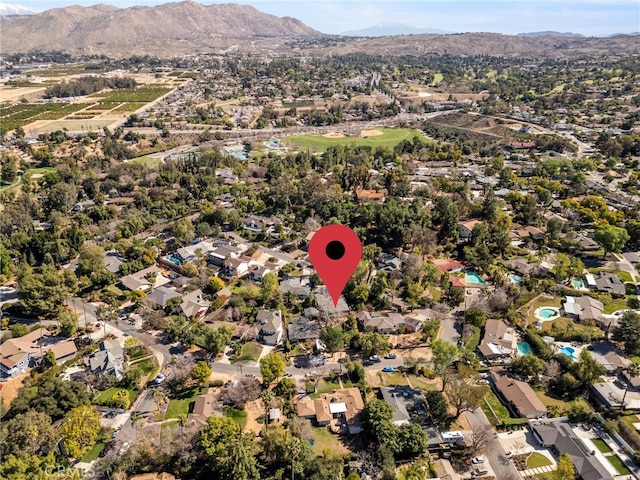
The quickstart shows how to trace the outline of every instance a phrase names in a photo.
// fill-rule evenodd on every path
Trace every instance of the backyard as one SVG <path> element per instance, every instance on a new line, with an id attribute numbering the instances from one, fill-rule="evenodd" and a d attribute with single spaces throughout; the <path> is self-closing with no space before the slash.
<path id="1" fill-rule="evenodd" d="M 327 427 L 313 427 L 313 436 L 316 442 L 314 448 L 317 455 L 322 455 L 323 451 L 327 450 L 337 454 L 344 454 L 349 453 L 348 448 L 342 443 L 339 436 L 330 432 Z"/>
<path id="2" fill-rule="evenodd" d="M 178 418 L 183 414 L 188 414 L 190 405 L 195 399 L 195 398 L 199 393 L 199 388 L 195 387 L 193 388 L 184 390 L 178 394 L 175 398 L 170 399 L 165 416 L 165 419 Z"/>
<path id="3" fill-rule="evenodd" d="M 532 452 L 529 456 L 526 461 L 527 469 L 531 469 L 541 467 L 552 465 L 552 462 L 545 456 L 536 452 Z"/>
<path id="4" fill-rule="evenodd" d="M 247 412 L 236 408 L 224 408 L 224 416 L 233 419 L 243 430 L 247 423 Z"/>

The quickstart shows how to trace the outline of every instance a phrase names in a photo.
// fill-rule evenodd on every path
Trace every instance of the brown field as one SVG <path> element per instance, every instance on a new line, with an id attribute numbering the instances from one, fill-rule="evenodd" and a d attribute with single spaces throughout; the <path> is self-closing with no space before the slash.
<path id="1" fill-rule="evenodd" d="M 374 130 L 363 130 L 360 132 L 360 136 L 364 137 L 368 137 L 375 136 L 383 135 L 383 133 L 382 131 L 373 129 Z"/>
<path id="2" fill-rule="evenodd" d="M 24 373 L 13 378 L 7 381 L 0 384 L 0 396 L 3 400 L 5 409 L 8 410 L 10 406 L 12 401 L 17 397 L 19 391 L 23 386 L 23 380 L 29 376 L 29 373 Z"/>
<path id="3" fill-rule="evenodd" d="M 342 133 L 336 132 L 332 132 L 330 133 L 324 134 L 323 136 L 327 138 L 342 138 L 346 136 Z"/>

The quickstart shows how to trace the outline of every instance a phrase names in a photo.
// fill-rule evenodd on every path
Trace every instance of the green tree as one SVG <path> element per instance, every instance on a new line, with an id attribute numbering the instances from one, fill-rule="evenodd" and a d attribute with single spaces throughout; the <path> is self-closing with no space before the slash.
<path id="1" fill-rule="evenodd" d="M 626 243 L 630 238 L 628 232 L 623 228 L 610 225 L 601 225 L 594 231 L 594 240 L 602 246 L 604 250 L 604 258 L 609 253 L 620 253 Z"/>
<path id="2" fill-rule="evenodd" d="M 431 343 L 432 353 L 432 361 L 433 368 L 437 375 L 442 378 L 442 391 L 445 391 L 449 376 L 449 371 L 454 360 L 459 356 L 459 349 L 454 345 L 446 341 L 438 339 Z"/>
<path id="3" fill-rule="evenodd" d="M 91 406 L 81 406 L 69 411 L 62 424 L 60 434 L 66 449 L 70 456 L 74 458 L 81 458 L 95 443 L 101 430 L 100 423 L 100 417 L 95 407 Z"/>
<path id="4" fill-rule="evenodd" d="M 59 274 L 56 268 L 52 265 L 43 265 L 39 273 L 34 273 L 30 267 L 23 265 L 18 273 L 18 296 L 24 311 L 27 315 L 40 316 L 54 316 L 64 308 L 64 300 L 77 291 L 77 279 L 73 271 L 65 270 L 64 274 Z"/>
<path id="5" fill-rule="evenodd" d="M 583 349 L 580 353 L 579 360 L 572 365 L 572 372 L 575 377 L 581 384 L 585 390 L 596 382 L 598 378 L 605 374 L 605 368 L 593 358 L 587 349 Z"/>
<path id="6" fill-rule="evenodd" d="M 16 158 L 13 156 L 5 155 L 2 159 L 2 163 L 1 178 L 5 183 L 9 184 L 13 183 L 16 179 L 18 170 Z"/>
<path id="7" fill-rule="evenodd" d="M 558 458 L 557 467 L 553 474 L 554 480 L 575 480 L 576 476 L 575 469 L 571 459 L 567 454 L 561 454 Z"/>
<path id="8" fill-rule="evenodd" d="M 373 399 L 365 405 L 362 414 L 363 426 L 365 431 L 373 441 L 385 446 L 393 452 L 398 450 L 398 446 L 397 427 L 389 422 L 393 416 L 393 407 L 385 401 L 377 399 Z"/>
<path id="9" fill-rule="evenodd" d="M 212 293 L 216 293 L 222 289 L 225 288 L 225 284 L 223 280 L 220 278 L 216 276 L 210 276 L 208 284 L 209 288 Z"/>
<path id="10" fill-rule="evenodd" d="M 625 352 L 629 356 L 640 356 L 640 314 L 633 311 L 628 311 L 623 314 L 620 319 L 618 325 L 613 334 L 613 339 L 624 343 Z"/>
<path id="11" fill-rule="evenodd" d="M 208 381 L 211 375 L 211 369 L 208 364 L 204 361 L 199 361 L 194 367 L 191 372 L 191 378 L 196 381 L 200 385 L 205 385 Z"/>
<path id="12" fill-rule="evenodd" d="M 273 352 L 260 359 L 260 371 L 265 385 L 267 385 L 283 375 L 285 371 L 285 362 L 281 354 Z"/>
<path id="13" fill-rule="evenodd" d="M 442 430 L 448 428 L 451 420 L 448 410 L 448 405 L 446 399 L 442 393 L 436 390 L 428 390 L 424 392 L 426 403 L 428 407 L 428 413 L 433 423 Z"/>
<path id="14" fill-rule="evenodd" d="M 260 295 L 263 301 L 267 301 L 271 299 L 274 294 L 277 290 L 279 285 L 278 278 L 274 273 L 268 272 L 263 277 L 262 283 L 262 287 L 260 291 Z"/>
<path id="15" fill-rule="evenodd" d="M 457 375 L 451 376 L 446 391 L 446 395 L 450 403 L 455 409 L 454 419 L 458 418 L 463 411 L 471 411 L 480 406 L 484 398 L 489 391 L 488 385 L 478 384 L 478 375 L 467 367 L 458 365 Z"/>
<path id="16" fill-rule="evenodd" d="M 545 363 L 542 359 L 530 354 L 517 357 L 512 360 L 509 367 L 513 372 L 526 377 L 536 376 L 543 372 L 545 368 Z"/>
<path id="17" fill-rule="evenodd" d="M 640 362 L 632 362 L 626 369 L 626 374 L 629 380 L 635 378 L 640 377 Z M 621 410 L 625 408 L 625 402 L 627 393 L 629 388 L 631 384 L 631 380 L 626 383 L 625 391 L 620 405 Z"/>
<path id="18" fill-rule="evenodd" d="M 384 336 L 377 332 L 365 332 L 359 336 L 358 344 L 362 351 L 366 355 L 378 355 L 386 353 L 392 348 Z"/>
<path id="19" fill-rule="evenodd" d="M 342 350 L 344 346 L 344 333 L 340 327 L 327 326 L 321 330 L 320 335 L 320 340 L 326 345 L 327 351 L 333 353 Z"/>
<path id="20" fill-rule="evenodd" d="M 486 317 L 486 313 L 482 310 L 478 308 L 469 308 L 465 313 L 465 323 L 473 325 L 479 328 L 481 328 L 485 326 L 487 318 Z"/>
<path id="21" fill-rule="evenodd" d="M 428 437 L 421 425 L 413 423 L 402 424 L 398 429 L 398 452 L 393 452 L 403 458 L 414 457 L 424 454 L 427 450 L 428 446 Z"/>
<path id="22" fill-rule="evenodd" d="M 4 455 L 15 455 L 18 457 L 22 457 L 48 451 L 55 445 L 57 438 L 51 421 L 51 417 L 45 413 L 33 410 L 29 410 L 25 413 L 16 415 L 15 417 L 0 423 L 0 449 Z"/>
<path id="23" fill-rule="evenodd" d="M 89 276 L 104 269 L 104 263 L 106 256 L 105 250 L 98 245 L 87 242 L 86 241 L 80 248 L 79 253 L 78 264 L 79 272 Z"/>
<path id="24" fill-rule="evenodd" d="M 76 335 L 78 331 L 78 316 L 74 311 L 70 309 L 66 309 L 59 315 L 58 320 L 60 327 L 60 335 L 67 337 L 71 337 Z"/>

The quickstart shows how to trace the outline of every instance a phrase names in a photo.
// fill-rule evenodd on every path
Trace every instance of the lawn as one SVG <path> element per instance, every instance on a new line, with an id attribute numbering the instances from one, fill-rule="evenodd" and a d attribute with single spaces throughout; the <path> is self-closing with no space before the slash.
<path id="1" fill-rule="evenodd" d="M 619 457 L 618 457 L 614 455 L 611 456 L 607 456 L 608 461 L 610 462 L 620 475 L 629 475 L 631 474 L 630 470 L 626 467 Z"/>
<path id="2" fill-rule="evenodd" d="M 387 386 L 394 386 L 398 385 L 401 386 L 408 385 L 408 381 L 404 374 L 400 372 L 380 372 L 379 375 L 381 379 L 382 385 Z"/>
<path id="3" fill-rule="evenodd" d="M 199 393 L 199 388 L 197 388 L 188 389 L 181 392 L 176 398 L 170 399 L 168 407 L 166 412 L 165 419 L 178 418 L 182 414 L 189 414 L 189 407 Z"/>
<path id="4" fill-rule="evenodd" d="M 231 359 L 231 363 L 244 362 L 242 361 L 251 362 L 257 362 L 262 351 L 262 346 L 256 342 L 248 342 L 243 344 L 240 356 Z"/>
<path id="5" fill-rule="evenodd" d="M 298 135 L 282 138 L 282 142 L 288 146 L 300 149 L 310 149 L 316 151 L 325 151 L 328 147 L 336 145 L 360 145 L 374 147 L 382 146 L 392 148 L 404 139 L 410 140 L 417 136 L 423 137 L 419 131 L 411 129 L 403 129 L 376 127 L 370 128 L 384 132 L 382 135 L 363 137 L 359 136 L 355 137 L 326 137 L 323 135 Z"/>
<path id="6" fill-rule="evenodd" d="M 339 436 L 330 432 L 327 427 L 313 427 L 313 436 L 316 442 L 314 449 L 318 456 L 322 455 L 323 451 L 327 450 L 337 454 L 344 454 L 349 452 L 345 445 L 341 442 Z"/>
<path id="7" fill-rule="evenodd" d="M 101 442 L 97 442 L 92 449 L 87 452 L 79 461 L 88 463 L 98 459 L 101 452 L 105 448 L 106 444 Z"/>
<path id="8" fill-rule="evenodd" d="M 559 308 L 561 307 L 561 297 L 553 297 L 545 295 L 541 295 L 533 300 L 528 304 L 522 307 L 522 311 L 528 313 L 527 319 L 529 323 L 534 323 L 538 320 L 534 314 L 539 307 L 548 306 Z M 549 323 L 550 322 L 545 322 L 545 325 Z"/>
<path id="9" fill-rule="evenodd" d="M 518 423 L 523 419 L 515 418 L 510 415 L 509 411 L 500 401 L 494 393 L 491 390 L 485 397 L 484 401 L 481 407 L 492 425 L 496 426 L 502 423 L 507 424 L 513 424 Z"/>
<path id="10" fill-rule="evenodd" d="M 114 395 L 124 388 L 113 387 L 106 390 L 100 392 L 94 399 L 94 403 L 99 404 L 112 400 Z M 132 402 L 136 395 L 136 391 L 132 389 L 124 389 L 128 391 L 130 401 L 131 400 Z"/>
<path id="11" fill-rule="evenodd" d="M 224 414 L 225 416 L 232 419 L 239 425 L 244 429 L 246 425 L 247 421 L 247 413 L 243 410 L 238 409 L 234 408 L 224 408 Z"/>
<path id="12" fill-rule="evenodd" d="M 545 335 L 549 335 L 558 339 L 563 339 L 570 335 L 589 335 L 592 340 L 604 337 L 602 330 L 597 327 L 593 327 L 587 326 L 577 323 L 570 319 L 565 317 L 561 317 L 552 321 L 547 321 L 543 323 L 542 332 Z"/>
<path id="13" fill-rule="evenodd" d="M 548 395 L 543 391 L 536 391 L 536 394 L 538 397 L 546 407 L 554 406 L 558 406 L 562 411 L 568 410 L 570 408 L 570 404 L 560 399 L 554 398 Z"/>
<path id="14" fill-rule="evenodd" d="M 481 332 L 479 327 L 474 326 L 473 329 L 473 334 L 470 339 L 468 343 L 466 344 L 465 349 L 466 350 L 470 352 L 474 352 L 476 349 L 480 341 L 480 334 Z"/>
<path id="15" fill-rule="evenodd" d="M 591 442 L 596 446 L 599 451 L 603 453 L 607 453 L 612 451 L 610 447 L 601 439 L 599 438 L 594 438 L 596 439 L 591 439 Z"/>
<path id="16" fill-rule="evenodd" d="M 418 388 L 424 390 L 434 390 L 438 388 L 438 384 L 427 379 L 421 376 L 414 375 L 409 373 L 408 379 L 411 384 L 414 388 Z"/>
<path id="17" fill-rule="evenodd" d="M 317 389 L 317 393 L 321 394 L 326 393 L 331 393 L 335 390 L 340 389 L 340 387 L 339 383 L 335 383 L 330 381 L 330 380 L 321 379 L 318 383 Z"/>
<path id="18" fill-rule="evenodd" d="M 616 311 L 621 310 L 625 310 L 630 309 L 625 299 L 617 299 L 604 304 L 603 313 L 606 314 L 610 314 Z"/>
<path id="19" fill-rule="evenodd" d="M 163 162 L 161 157 L 147 155 L 145 156 L 137 157 L 128 161 L 135 163 L 144 165 L 150 168 L 155 168 L 159 166 Z"/>
<path id="20" fill-rule="evenodd" d="M 548 466 L 553 464 L 547 457 L 537 452 L 534 452 L 527 458 L 526 463 L 527 469 L 531 469 L 541 467 Z"/>

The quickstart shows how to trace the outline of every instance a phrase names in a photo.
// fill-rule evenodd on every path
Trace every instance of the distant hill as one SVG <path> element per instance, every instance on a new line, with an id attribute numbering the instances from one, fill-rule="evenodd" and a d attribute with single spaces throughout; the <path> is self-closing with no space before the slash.
<path id="1" fill-rule="evenodd" d="M 421 28 L 399 23 L 380 23 L 374 26 L 359 30 L 345 31 L 340 35 L 358 37 L 370 37 L 391 36 L 402 35 L 425 34 L 444 34 L 455 33 L 449 31 L 431 28 Z"/>
<path id="2" fill-rule="evenodd" d="M 38 10 L 32 9 L 21 5 L 4 3 L 0 3 L 0 16 L 5 16 L 28 15 L 32 15 L 38 13 Z"/>
<path id="3" fill-rule="evenodd" d="M 545 31 L 544 31 L 539 32 L 534 32 L 520 33 L 516 36 L 525 37 L 537 37 L 541 36 L 572 37 L 584 37 L 583 35 L 570 32 Z"/>
<path id="4" fill-rule="evenodd" d="M 233 4 L 216 4 L 208 6 L 189 0 L 182 2 L 165 4 L 153 7 L 139 6 L 124 9 L 102 4 L 89 7 L 73 6 L 49 10 L 31 16 L 3 17 L 0 37 L 3 53 L 26 52 L 32 50 L 59 50 L 75 54 L 88 54 L 99 53 L 118 56 L 136 54 L 168 55 L 172 52 L 193 52 L 210 47 L 233 44 L 234 39 L 283 38 L 310 37 L 321 34 L 291 16 L 281 18 L 263 13 L 250 6 Z"/>

